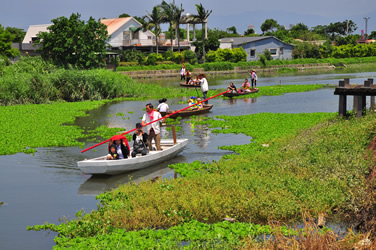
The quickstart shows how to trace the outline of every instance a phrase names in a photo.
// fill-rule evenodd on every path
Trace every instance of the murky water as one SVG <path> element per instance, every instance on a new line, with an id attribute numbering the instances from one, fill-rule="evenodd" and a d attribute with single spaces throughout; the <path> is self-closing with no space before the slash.
<path id="1" fill-rule="evenodd" d="M 0 249 L 50 249 L 54 244 L 54 233 L 47 235 L 43 232 L 26 231 L 27 225 L 43 224 L 44 222 L 59 223 L 59 217 L 74 217 L 75 213 L 81 209 L 88 211 L 97 208 L 95 195 L 115 187 L 130 180 L 135 181 L 162 176 L 166 178 L 173 178 L 175 172 L 167 167 L 171 164 L 181 162 L 191 162 L 197 160 L 208 161 L 217 160 L 225 154 L 232 153 L 217 149 L 222 145 L 244 144 L 249 142 L 251 138 L 243 135 L 222 134 L 216 135 L 205 125 L 193 125 L 186 123 L 190 118 L 181 119 L 182 130 L 177 132 L 178 138 L 188 138 L 191 142 L 181 154 L 167 162 L 142 170 L 127 174 L 109 177 L 105 176 L 94 177 L 82 174 L 76 166 L 76 162 L 83 159 L 101 155 L 107 150 L 105 145 L 81 154 L 82 149 L 77 147 L 57 148 L 40 148 L 35 155 L 19 154 L 7 156 L 0 156 L 0 201 L 7 203 L 0 207 Z M 279 96 L 226 100 L 217 97 L 209 102 L 215 105 L 211 112 L 202 116 L 253 114 L 263 112 L 284 113 L 319 112 L 338 112 L 338 96 L 333 96 L 334 88 L 326 88 L 317 91 L 301 93 L 293 93 Z M 105 105 L 95 110 L 91 111 L 89 116 L 78 118 L 76 124 L 83 127 L 92 128 L 102 125 L 113 127 L 121 127 L 127 130 L 134 128 L 135 123 L 140 121 L 146 102 L 133 102 L 123 102 Z M 360 84 L 368 78 L 376 78 L 376 72 L 356 73 L 263 77 L 258 80 L 258 86 L 268 86 L 278 84 L 309 84 L 324 83 L 337 84 L 339 80 L 346 77 L 351 78 L 351 82 Z M 239 86 L 245 76 L 209 79 L 210 88 L 225 88 L 232 81 Z M 168 100 L 171 109 L 179 109 L 187 105 L 178 103 L 181 99 Z M 167 82 L 159 82 L 166 85 L 177 85 L 178 81 L 171 80 Z M 171 138 L 170 132 L 163 130 L 163 136 Z M 352 105 L 352 100 L 348 98 L 348 110 Z M 114 115 L 119 112 L 124 113 L 124 117 Z M 153 104 L 158 105 L 158 100 L 150 100 Z M 87 143 L 84 147 L 89 147 L 95 143 Z"/>

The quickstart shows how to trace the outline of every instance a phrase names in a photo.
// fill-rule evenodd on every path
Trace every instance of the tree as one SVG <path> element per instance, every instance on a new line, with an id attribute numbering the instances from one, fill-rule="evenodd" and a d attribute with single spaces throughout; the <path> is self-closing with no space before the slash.
<path id="1" fill-rule="evenodd" d="M 182 4 L 180 8 L 173 2 L 171 5 L 173 11 L 173 15 L 172 18 L 174 23 L 175 29 L 175 37 L 177 40 L 178 48 L 179 53 L 180 51 L 180 42 L 178 33 L 180 26 L 180 24 L 182 20 L 182 14 L 184 10 L 182 7 Z"/>
<path id="2" fill-rule="evenodd" d="M 376 31 L 373 31 L 369 34 L 368 38 L 372 39 L 376 39 Z"/>
<path id="3" fill-rule="evenodd" d="M 159 40 L 158 40 L 161 33 L 161 29 L 160 25 L 163 21 L 163 15 L 162 10 L 160 6 L 155 6 L 153 9 L 151 14 L 147 12 L 147 16 L 146 14 L 144 18 L 146 19 L 146 20 L 143 25 L 144 30 L 152 30 L 156 36 L 156 52 L 158 55 L 158 44 Z"/>
<path id="4" fill-rule="evenodd" d="M 198 4 L 195 5 L 198 13 L 195 15 L 193 15 L 193 19 L 196 21 L 201 23 L 202 25 L 202 57 L 205 62 L 205 37 L 204 26 L 207 21 L 208 18 L 212 12 L 212 10 L 205 10 L 205 9 L 202 5 L 202 3 Z"/>
<path id="5" fill-rule="evenodd" d="M 6 30 L 15 36 L 15 37 L 12 42 L 17 43 L 22 43 L 25 35 L 26 33 L 23 29 L 12 27 L 6 27 Z"/>
<path id="6" fill-rule="evenodd" d="M 237 30 L 235 26 L 232 26 L 226 29 L 226 31 L 230 33 L 238 35 Z"/>
<path id="7" fill-rule="evenodd" d="M 263 34 L 268 31 L 273 31 L 273 29 L 277 29 L 280 25 L 278 24 L 276 20 L 272 19 L 266 19 L 262 25 L 260 26 L 262 27 L 260 27 L 263 33 Z"/>
<path id="8" fill-rule="evenodd" d="M 0 58 L 1 56 L 10 57 L 15 57 L 19 55 L 20 53 L 18 50 L 12 47 L 12 43 L 15 38 L 15 35 L 11 34 L 8 30 L 4 29 L 4 27 L 0 25 Z"/>
<path id="9" fill-rule="evenodd" d="M 170 30 L 173 26 L 173 22 L 174 20 L 173 17 L 174 11 L 172 5 L 169 4 L 163 0 L 160 6 L 163 10 L 163 22 L 168 23 L 169 23 L 169 28 Z M 172 34 L 170 38 L 171 40 L 171 51 L 173 51 L 173 39 Z"/>
<path id="10" fill-rule="evenodd" d="M 52 25 L 47 28 L 50 32 L 42 32 L 37 35 L 36 43 L 41 45 L 40 51 L 42 56 L 45 58 L 53 60 L 55 64 L 67 66 L 69 65 L 73 65 L 79 68 L 91 68 L 105 65 L 106 43 L 108 39 L 107 27 L 98 20 L 97 22 L 91 16 L 87 22 L 80 20 L 80 14 L 72 14 L 69 19 L 65 17 L 60 17 L 52 20 Z"/>
<path id="11" fill-rule="evenodd" d="M 255 30 L 252 28 L 247 29 L 244 33 L 244 36 L 249 36 L 255 34 Z"/>
<path id="12" fill-rule="evenodd" d="M 130 16 L 130 15 L 126 13 L 124 13 L 120 15 L 119 14 L 119 18 L 131 17 Z"/>

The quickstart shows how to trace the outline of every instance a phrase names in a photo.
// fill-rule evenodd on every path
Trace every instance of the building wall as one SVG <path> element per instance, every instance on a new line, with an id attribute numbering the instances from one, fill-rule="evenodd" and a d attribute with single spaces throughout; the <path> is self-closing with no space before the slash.
<path id="1" fill-rule="evenodd" d="M 112 34 L 111 35 L 111 39 L 110 37 L 109 44 L 113 47 L 118 47 L 123 46 L 124 34 L 124 32 L 130 32 L 130 28 L 139 28 L 140 26 L 140 24 L 133 19 L 131 19 L 122 26 L 116 31 Z"/>
<path id="2" fill-rule="evenodd" d="M 293 46 L 291 45 L 286 44 L 274 38 L 267 38 L 269 39 L 265 39 L 240 45 L 235 47 L 241 47 L 246 51 L 247 55 L 247 61 L 253 61 L 258 59 L 258 54 L 262 54 L 265 49 L 275 52 L 274 56 L 272 53 L 273 60 L 274 59 L 290 59 L 292 58 L 292 54 Z"/>

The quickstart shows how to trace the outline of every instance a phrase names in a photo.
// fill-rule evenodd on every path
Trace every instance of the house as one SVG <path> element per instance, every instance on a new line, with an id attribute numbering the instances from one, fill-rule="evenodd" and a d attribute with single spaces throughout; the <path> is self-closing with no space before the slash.
<path id="1" fill-rule="evenodd" d="M 101 19 L 100 21 L 107 26 L 107 30 L 110 37 L 108 44 L 111 46 L 111 50 L 138 49 L 148 51 L 152 51 L 156 45 L 156 38 L 154 34 L 149 30 L 145 31 L 142 30 L 142 24 L 138 22 L 135 18 L 131 17 L 124 17 L 126 18 L 121 18 Z M 48 32 L 48 27 L 52 24 L 44 24 L 40 25 L 30 25 L 25 36 L 22 44 L 14 44 L 13 46 L 18 48 L 21 52 L 31 54 L 29 53 L 34 53 L 37 48 L 34 43 L 36 39 L 39 32 Z"/>
<path id="2" fill-rule="evenodd" d="M 242 48 L 246 51 L 247 55 L 247 61 L 252 61 L 257 60 L 258 54 L 262 54 L 265 49 L 269 50 L 273 59 L 292 59 L 292 52 L 294 45 L 286 43 L 272 36 L 260 36 L 258 37 L 237 37 L 225 38 L 219 39 L 220 44 L 220 48 L 224 49 L 225 48 L 233 49 L 234 48 Z"/>

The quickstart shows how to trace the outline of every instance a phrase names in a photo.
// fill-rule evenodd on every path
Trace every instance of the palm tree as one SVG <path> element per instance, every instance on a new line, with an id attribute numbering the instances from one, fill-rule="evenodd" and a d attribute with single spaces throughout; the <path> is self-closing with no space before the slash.
<path id="1" fill-rule="evenodd" d="M 208 18 L 212 12 L 212 10 L 208 11 L 210 10 L 206 11 L 205 9 L 202 5 L 202 3 L 195 5 L 198 13 L 197 15 L 193 15 L 193 20 L 202 24 L 202 40 L 203 58 L 204 62 L 205 60 L 205 34 L 204 30 L 205 22 L 206 24 Z"/>
<path id="2" fill-rule="evenodd" d="M 155 6 L 153 9 L 151 14 L 147 12 L 147 16 L 146 14 L 143 18 L 145 19 L 146 23 L 143 27 L 144 30 L 153 30 L 156 37 L 156 52 L 158 55 L 158 47 L 159 37 L 161 33 L 161 29 L 160 25 L 163 21 L 163 15 L 162 10 L 160 6 Z"/>
<path id="3" fill-rule="evenodd" d="M 171 5 L 173 10 L 173 14 L 172 18 L 174 23 L 175 29 L 175 36 L 177 40 L 178 46 L 178 50 L 180 53 L 180 49 L 179 32 L 180 24 L 182 20 L 182 14 L 184 10 L 181 4 L 181 7 L 176 6 L 174 2 Z"/>
<path id="4" fill-rule="evenodd" d="M 172 28 L 174 19 L 173 18 L 174 11 L 172 6 L 176 4 L 172 3 L 174 4 L 169 4 L 163 0 L 160 6 L 162 8 L 163 12 L 163 22 L 165 23 L 169 23 L 170 30 Z M 173 38 L 171 33 L 171 51 L 173 51 Z"/>

